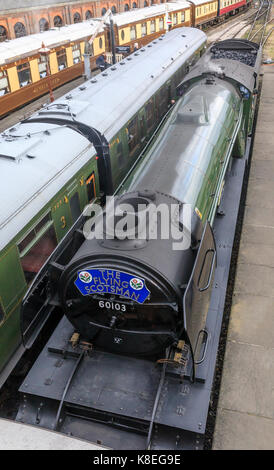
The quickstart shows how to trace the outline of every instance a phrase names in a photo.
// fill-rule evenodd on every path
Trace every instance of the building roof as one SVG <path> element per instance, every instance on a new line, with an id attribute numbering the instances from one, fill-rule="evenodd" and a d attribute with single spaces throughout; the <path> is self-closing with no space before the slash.
<path id="1" fill-rule="evenodd" d="M 71 41 L 79 40 L 83 38 L 92 36 L 99 21 L 93 19 L 70 25 L 63 26 L 59 28 L 53 28 L 47 31 L 18 38 L 11 40 L 0 42 L 0 65 L 11 62 L 14 59 L 25 55 L 36 54 L 41 47 L 42 42 L 49 48 L 68 43 Z M 103 31 L 103 27 L 100 30 L 101 33 Z"/>
<path id="2" fill-rule="evenodd" d="M 76 0 L 25 0 L 0 0 L 0 13 L 7 10 L 11 10 L 13 9 L 17 10 L 26 8 L 43 7 L 53 6 L 55 5 L 67 3 L 73 3 L 75 4 L 80 3 L 85 3 L 85 0 L 82 1 Z M 97 1 L 95 0 L 88 0 L 91 1 Z"/>

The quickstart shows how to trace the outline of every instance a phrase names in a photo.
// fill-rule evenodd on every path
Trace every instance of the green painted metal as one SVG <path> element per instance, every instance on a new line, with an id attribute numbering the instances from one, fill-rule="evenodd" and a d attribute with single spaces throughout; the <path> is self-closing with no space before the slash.
<path id="1" fill-rule="evenodd" d="M 26 226 L 22 228 L 15 239 L 11 240 L 0 254 L 0 300 L 3 307 L 4 315 L 0 322 L 0 372 L 20 344 L 21 339 L 20 328 L 20 304 L 28 286 L 20 262 L 19 252 L 17 246 L 37 223 L 49 212 L 51 216 L 58 243 L 71 227 L 72 219 L 69 201 L 71 197 L 78 191 L 81 211 L 88 202 L 85 180 L 93 171 L 95 176 L 96 196 L 99 197 L 100 190 L 96 158 L 92 157 L 89 163 L 78 172 L 55 196 Z M 183 65 L 168 81 L 163 88 L 167 97 L 165 105 L 161 110 L 159 106 L 160 91 L 151 98 L 153 103 L 153 124 L 150 128 L 147 124 L 147 115 L 144 107 L 110 140 L 110 154 L 114 187 L 117 192 L 121 183 L 127 176 L 150 138 L 170 105 L 170 99 L 176 100 L 176 87 L 188 71 L 187 66 Z M 138 144 L 132 153 L 129 152 L 128 128 L 135 117 L 137 121 L 137 134 Z M 204 44 L 194 55 L 191 60 L 194 64 L 204 51 Z"/>
<path id="2" fill-rule="evenodd" d="M 159 190 L 174 197 L 183 202 L 191 204 L 193 209 L 204 223 L 207 219 L 212 224 L 220 197 L 226 172 L 230 159 L 235 152 L 237 138 L 244 128 L 248 112 L 247 106 L 244 113 L 244 102 L 230 83 L 217 79 L 213 85 L 206 83 L 206 79 L 199 79 L 195 78 L 192 83 L 182 101 L 177 104 L 160 131 L 158 137 L 126 180 L 119 192 L 132 191 L 142 189 Z M 241 135 L 241 141 L 245 141 L 246 135 Z"/>

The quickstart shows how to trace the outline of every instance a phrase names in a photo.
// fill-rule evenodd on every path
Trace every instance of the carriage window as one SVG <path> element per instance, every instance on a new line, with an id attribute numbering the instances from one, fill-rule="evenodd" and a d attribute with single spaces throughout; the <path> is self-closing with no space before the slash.
<path id="1" fill-rule="evenodd" d="M 19 79 L 20 87 L 23 87 L 31 83 L 32 83 L 30 68 L 30 66 L 29 62 L 27 62 L 17 66 L 18 78 Z"/>
<path id="2" fill-rule="evenodd" d="M 57 245 L 57 241 L 55 232 L 52 221 L 49 214 L 46 215 L 17 246 L 19 251 L 21 264 L 25 275 L 26 281 L 29 284 L 42 267 Z"/>
<path id="3" fill-rule="evenodd" d="M 173 16 L 173 24 L 176 25 L 178 24 L 178 16 L 176 12 Z"/>
<path id="4" fill-rule="evenodd" d="M 181 12 L 181 22 L 182 24 L 185 20 L 185 13 L 183 12 Z"/>
<path id="5" fill-rule="evenodd" d="M 4 317 L 4 312 L 1 301 L 0 302 L 0 323 L 1 323 Z"/>
<path id="6" fill-rule="evenodd" d="M 140 129 L 140 136 L 142 140 L 145 136 L 146 134 L 145 123 L 145 119 L 143 115 L 140 119 L 139 117 Z"/>
<path id="7" fill-rule="evenodd" d="M 80 45 L 79 43 L 74 45 L 73 45 L 72 49 L 73 59 L 73 63 L 75 64 L 80 62 L 81 60 L 81 54 Z"/>
<path id="8" fill-rule="evenodd" d="M 25 251 L 30 244 L 33 244 L 35 237 L 39 237 L 39 233 L 42 229 L 46 229 L 47 226 L 50 225 L 51 219 L 50 214 L 47 214 L 46 216 L 42 218 L 28 234 L 18 245 L 18 247 L 20 255 Z"/>
<path id="9" fill-rule="evenodd" d="M 86 181 L 87 190 L 88 202 L 90 203 L 94 199 L 96 195 L 95 184 L 95 176 L 93 171 L 87 178 Z"/>
<path id="10" fill-rule="evenodd" d="M 157 106 L 159 114 L 159 117 L 162 116 L 167 109 L 168 101 L 168 95 L 166 91 L 165 87 L 162 87 L 156 96 Z"/>
<path id="11" fill-rule="evenodd" d="M 143 37 L 147 35 L 147 23 L 142 23 L 141 28 L 141 36 Z"/>
<path id="12" fill-rule="evenodd" d="M 40 78 L 42 78 L 46 77 L 47 73 L 47 57 L 43 56 L 40 56 L 38 60 L 38 66 L 39 70 Z"/>
<path id="13" fill-rule="evenodd" d="M 80 203 L 79 199 L 79 195 L 77 191 L 70 199 L 70 206 L 72 218 L 72 222 L 74 223 L 77 220 L 81 213 Z"/>
<path id="14" fill-rule="evenodd" d="M 138 144 L 138 120 L 136 116 L 129 124 L 128 127 L 128 141 L 129 149 L 130 153 L 134 151 Z"/>
<path id="15" fill-rule="evenodd" d="M 131 26 L 130 31 L 130 38 L 131 40 L 136 39 L 136 28 L 135 26 Z"/>
<path id="16" fill-rule="evenodd" d="M 159 20 L 159 30 L 163 30 L 164 28 L 164 19 L 162 16 Z"/>
<path id="17" fill-rule="evenodd" d="M 151 20 L 150 25 L 150 32 L 153 33 L 155 32 L 155 20 Z"/>
<path id="18" fill-rule="evenodd" d="M 124 167 L 125 161 L 123 151 L 123 147 L 122 142 L 119 142 L 117 145 L 116 151 L 117 155 L 117 158 L 119 169 L 122 169 Z"/>
<path id="19" fill-rule="evenodd" d="M 147 128 L 150 129 L 153 125 L 154 121 L 153 106 L 153 102 L 151 99 L 146 106 L 145 108 L 146 112 L 146 114 Z"/>
<path id="20" fill-rule="evenodd" d="M 10 92 L 9 84 L 6 70 L 0 70 L 0 97 Z"/>
<path id="21" fill-rule="evenodd" d="M 56 57 L 57 55 L 58 69 L 61 70 L 62 70 L 67 67 L 67 60 L 66 53 L 66 49 L 62 49 L 58 51 L 57 50 Z"/>

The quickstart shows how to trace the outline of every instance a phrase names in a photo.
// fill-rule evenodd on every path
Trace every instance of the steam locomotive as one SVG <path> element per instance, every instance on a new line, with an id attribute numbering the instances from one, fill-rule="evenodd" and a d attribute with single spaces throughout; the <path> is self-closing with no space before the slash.
<path id="1" fill-rule="evenodd" d="M 111 200 L 104 211 L 90 222 L 83 216 L 65 238 L 36 279 L 23 301 L 22 316 L 22 328 L 25 342 L 30 345 L 52 308 L 58 308 L 65 317 L 31 371 L 21 389 L 24 394 L 24 417 L 21 408 L 18 419 L 33 423 L 39 400 L 47 403 L 39 424 L 51 428 L 60 424 L 61 411 L 66 416 L 80 416 L 93 421 L 92 427 L 99 433 L 98 423 L 130 428 L 147 434 L 147 449 L 150 445 L 153 426 L 156 421 L 161 429 L 161 448 L 163 436 L 183 429 L 200 432 L 202 427 L 191 426 L 181 410 L 182 377 L 189 377 L 192 381 L 199 380 L 198 365 L 204 362 L 213 333 L 207 327 L 207 318 L 218 252 L 212 227 L 221 204 L 228 173 L 233 160 L 243 158 L 246 152 L 246 143 L 251 131 L 257 93 L 261 52 L 258 45 L 245 40 L 228 40 L 213 45 L 176 89 L 181 97 L 173 107 L 152 146 L 133 168 L 115 198 Z M 83 351 L 89 350 L 89 357 L 84 357 L 70 375 L 65 368 L 51 390 L 44 385 L 46 376 L 53 366 L 54 355 L 63 353 L 81 358 Z M 160 218 L 170 228 L 177 226 L 176 236 L 162 236 Z M 99 390 L 106 395 L 108 389 L 113 391 L 113 401 L 103 403 L 95 397 Z M 72 418 L 66 419 L 62 432 L 80 432 Z M 205 391 L 200 384 L 194 385 L 194 393 L 202 397 Z M 142 408 L 149 396 L 154 396 L 153 406 Z M 136 403 L 126 400 L 134 387 Z M 122 437 L 118 444 L 113 437 L 106 443 L 119 448 Z M 96 222 L 100 221 L 100 237 L 95 236 Z M 154 363 L 163 364 L 162 372 L 155 370 Z M 147 229 L 153 213 L 153 222 L 149 237 Z M 136 381 L 128 386 L 129 377 Z M 123 394 L 123 384 L 127 389 L 127 394 Z M 74 374 L 74 385 L 69 389 Z"/>

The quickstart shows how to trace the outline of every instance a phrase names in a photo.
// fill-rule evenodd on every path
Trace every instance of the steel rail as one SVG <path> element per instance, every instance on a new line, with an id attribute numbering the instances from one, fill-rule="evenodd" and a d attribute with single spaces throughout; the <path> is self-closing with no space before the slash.
<path id="1" fill-rule="evenodd" d="M 268 33 L 268 34 L 264 40 L 262 44 L 262 46 L 263 48 L 265 44 L 270 36 L 274 30 L 274 26 Z"/>
<path id="2" fill-rule="evenodd" d="M 252 13 L 244 18 L 243 19 L 239 18 L 238 19 L 239 21 L 243 21 L 248 20 L 246 24 L 239 29 L 232 37 L 235 37 L 242 29 L 246 28 L 249 23 L 251 22 L 254 17 L 254 15 L 257 15 L 257 11 L 256 13 Z M 234 26 L 237 26 L 237 23 L 233 24 L 234 25 L 229 24 L 229 26 L 225 29 L 222 32 L 217 38 L 212 41 L 213 42 L 218 42 L 220 39 L 223 40 L 224 35 L 230 31 Z M 209 36 L 209 40 L 210 42 L 210 38 Z M 219 27 L 221 26 L 220 24 Z M 245 13 L 247 13 L 246 11 Z"/>
<path id="3" fill-rule="evenodd" d="M 261 15 L 259 15 L 263 7 L 264 1 L 265 0 L 260 0 L 260 5 L 255 17 L 253 23 L 251 27 L 247 38 L 248 41 L 250 37 L 253 30 L 255 26 L 256 22 Z"/>
<path id="4" fill-rule="evenodd" d="M 272 5 L 271 1 L 269 1 L 268 7 L 266 11 L 265 12 L 265 20 L 262 26 L 251 36 L 250 40 L 252 40 L 256 42 L 261 46 L 262 46 L 263 41 L 267 24 L 271 22 L 274 19 L 272 18 L 269 20 L 268 20 Z M 259 38 L 255 39 L 257 35 L 258 37 Z"/>

